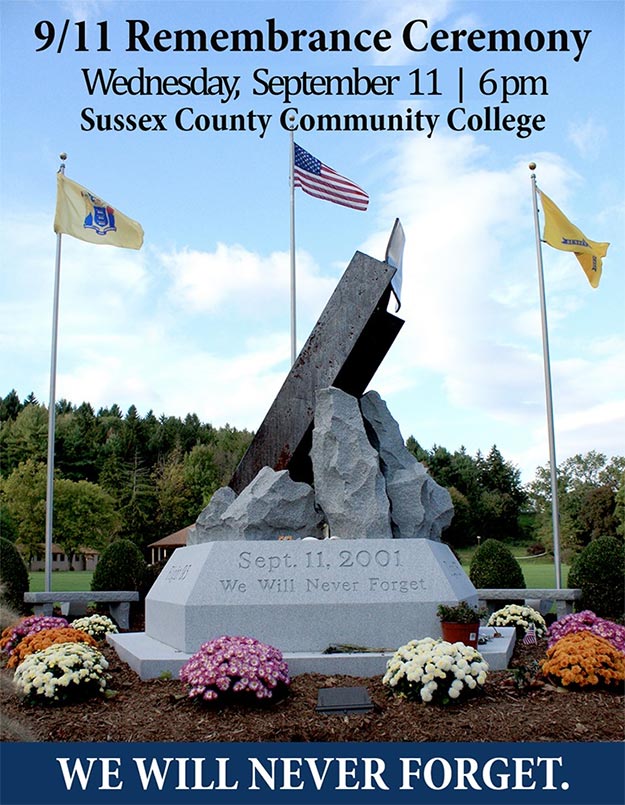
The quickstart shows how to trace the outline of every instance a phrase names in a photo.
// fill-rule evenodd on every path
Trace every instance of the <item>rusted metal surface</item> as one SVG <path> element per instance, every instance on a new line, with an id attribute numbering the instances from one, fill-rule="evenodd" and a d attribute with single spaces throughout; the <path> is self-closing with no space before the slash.
<path id="1" fill-rule="evenodd" d="M 294 480 L 312 481 L 312 471 L 308 455 L 311 444 L 316 391 L 333 385 L 357 397 L 363 394 L 400 330 L 404 322 L 386 310 L 390 294 L 390 283 L 396 269 L 360 252 L 356 252 L 284 382 L 248 449 L 235 471 L 229 484 L 238 494 L 265 465 L 278 470 L 287 468 Z"/>

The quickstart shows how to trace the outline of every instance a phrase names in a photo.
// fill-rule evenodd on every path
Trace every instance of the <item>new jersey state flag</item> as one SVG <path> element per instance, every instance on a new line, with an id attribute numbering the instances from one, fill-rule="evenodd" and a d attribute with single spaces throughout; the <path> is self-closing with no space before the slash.
<path id="1" fill-rule="evenodd" d="M 59 172 L 57 176 L 57 197 L 54 224 L 54 231 L 58 234 L 66 234 L 87 242 L 99 245 L 108 245 L 139 250 L 143 243 L 144 232 L 140 224 L 121 213 L 108 203 Z"/>
<path id="2" fill-rule="evenodd" d="M 602 258 L 606 256 L 607 250 L 610 244 L 606 242 L 595 242 L 589 239 L 574 225 L 567 218 L 548 196 L 539 190 L 544 216 L 544 239 L 551 247 L 561 250 L 574 252 L 590 283 L 593 288 L 598 287 L 602 270 Z"/>

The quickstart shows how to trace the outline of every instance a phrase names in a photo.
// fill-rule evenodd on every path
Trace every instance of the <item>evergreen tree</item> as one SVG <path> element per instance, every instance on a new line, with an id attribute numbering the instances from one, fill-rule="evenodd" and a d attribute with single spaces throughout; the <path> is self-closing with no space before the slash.
<path id="1" fill-rule="evenodd" d="M 482 489 L 479 499 L 479 507 L 481 536 L 503 540 L 515 540 L 521 536 L 520 517 L 522 507 L 526 500 L 526 495 L 520 481 L 520 471 L 504 459 L 497 447 L 493 446 L 487 456 L 479 462 L 479 482 Z"/>
<path id="2" fill-rule="evenodd" d="M 64 476 L 73 480 L 86 480 L 92 482 L 97 482 L 100 470 L 101 433 L 98 421 L 91 405 L 87 403 L 83 403 L 74 410 L 58 415 L 56 420 L 55 435 L 55 466 Z"/>
<path id="3" fill-rule="evenodd" d="M 65 399 L 61 399 L 56 402 L 55 407 L 55 411 L 57 416 L 72 413 L 75 409 L 71 402 L 70 402 Z"/>
<path id="4" fill-rule="evenodd" d="M 20 401 L 20 399 L 15 389 L 14 389 L 0 401 L 0 423 L 9 420 L 15 420 L 23 407 Z"/>
<path id="5" fill-rule="evenodd" d="M 450 525 L 443 532 L 443 541 L 448 544 L 454 547 L 461 547 L 473 544 L 475 543 L 475 520 L 468 498 L 454 487 L 449 487 L 449 491 L 454 509 L 454 515 Z"/>

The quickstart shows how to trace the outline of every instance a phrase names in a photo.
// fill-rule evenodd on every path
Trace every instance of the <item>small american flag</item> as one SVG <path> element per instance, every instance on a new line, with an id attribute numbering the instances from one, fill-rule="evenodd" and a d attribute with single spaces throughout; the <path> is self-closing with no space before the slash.
<path id="1" fill-rule="evenodd" d="M 342 176 L 306 151 L 294 142 L 294 186 L 300 188 L 312 196 L 355 209 L 363 211 L 367 209 L 369 198 L 368 194 L 352 181 Z"/>
<path id="2" fill-rule="evenodd" d="M 523 645 L 530 645 L 537 644 L 536 630 L 534 625 L 530 625 L 528 628 L 526 633 L 523 639 Z"/>

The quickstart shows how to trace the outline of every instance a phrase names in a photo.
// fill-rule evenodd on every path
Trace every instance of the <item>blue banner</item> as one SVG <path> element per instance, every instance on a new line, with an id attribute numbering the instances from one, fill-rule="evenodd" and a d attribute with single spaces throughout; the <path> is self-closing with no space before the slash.
<path id="1" fill-rule="evenodd" d="M 620 743 L 395 743 L 6 743 L 0 746 L 1 760 L 0 802 L 4 805 L 164 805 L 207 803 L 291 803 L 356 804 L 377 803 L 462 804 L 487 805 L 521 804 L 622 805 L 625 801 L 624 767 L 625 745 Z"/>

